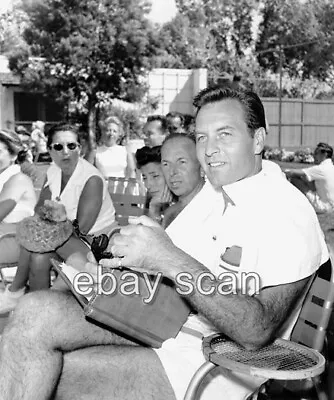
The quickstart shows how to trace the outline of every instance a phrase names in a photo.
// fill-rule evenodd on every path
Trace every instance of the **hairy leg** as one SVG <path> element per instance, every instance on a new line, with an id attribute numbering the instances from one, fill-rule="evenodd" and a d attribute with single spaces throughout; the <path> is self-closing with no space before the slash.
<path id="1" fill-rule="evenodd" d="M 106 345 L 108 346 L 96 346 L 67 353 L 64 357 L 63 372 L 61 376 L 56 395 L 56 400 L 125 400 L 149 399 L 160 400 L 175 400 L 175 396 L 158 357 L 151 349 L 138 347 Z"/>
<path id="2" fill-rule="evenodd" d="M 66 352 L 89 346 L 111 344 L 122 344 L 133 345 L 135 344 L 93 324 L 86 321 L 81 308 L 72 295 L 56 291 L 47 290 L 28 294 L 21 299 L 4 331 L 0 344 L 0 400 L 12 400 L 49 399 L 54 391 L 62 370 L 63 360 L 63 352 Z"/>
<path id="3" fill-rule="evenodd" d="M 27 250 L 21 246 L 20 249 L 20 254 L 19 258 L 17 271 L 13 281 L 9 290 L 14 292 L 19 290 L 20 289 L 24 288 L 27 283 L 29 276 L 29 271 L 30 257 L 32 253 Z"/>

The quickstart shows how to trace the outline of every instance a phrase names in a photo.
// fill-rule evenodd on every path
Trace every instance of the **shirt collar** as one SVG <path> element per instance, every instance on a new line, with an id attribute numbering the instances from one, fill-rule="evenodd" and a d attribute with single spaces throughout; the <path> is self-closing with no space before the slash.
<path id="1" fill-rule="evenodd" d="M 250 195 L 251 197 L 257 189 L 258 186 L 262 185 L 263 180 L 266 176 L 262 169 L 260 172 L 252 176 L 245 178 L 233 183 L 223 186 L 222 188 L 225 199 L 227 201 L 233 205 L 239 205 L 244 201 L 248 201 Z"/>
<path id="2" fill-rule="evenodd" d="M 324 160 L 320 163 L 320 165 L 329 164 L 333 164 L 333 162 L 331 158 L 328 158 Z"/>

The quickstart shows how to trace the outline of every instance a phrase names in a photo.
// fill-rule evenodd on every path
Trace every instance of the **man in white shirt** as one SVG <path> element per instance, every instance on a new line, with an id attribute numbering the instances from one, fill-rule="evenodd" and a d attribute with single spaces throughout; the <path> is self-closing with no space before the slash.
<path id="1" fill-rule="evenodd" d="M 132 345 L 124 339 L 86 321 L 76 301 L 68 294 L 52 291 L 31 293 L 18 306 L 0 344 L 0 391 L 2 400 L 37 398 L 41 400 L 50 398 L 63 371 L 62 379 L 68 379 L 68 373 L 62 369 L 64 352 L 87 348 L 92 350 L 87 361 L 72 369 L 76 374 L 69 377 L 69 391 L 81 379 L 82 387 L 76 387 L 73 395 L 80 396 L 78 389 L 91 394 L 92 387 L 87 385 L 93 373 L 99 378 L 91 398 L 181 400 L 192 375 L 203 361 L 201 338 L 211 332 L 222 332 L 247 349 L 258 349 L 277 336 L 288 337 L 312 274 L 328 259 L 328 253 L 316 215 L 306 198 L 286 180 L 266 174 L 262 169 L 262 154 L 265 135 L 265 119 L 263 105 L 256 94 L 217 87 L 202 91 L 195 100 L 196 116 L 197 156 L 209 181 L 168 227 L 169 237 L 163 229 L 147 217 L 141 217 L 114 236 L 114 243 L 111 249 L 116 258 L 104 261 L 105 265 L 118 268 L 123 266 L 155 274 L 161 272 L 183 292 L 185 288 L 183 274 L 188 274 L 193 291 L 185 297 L 197 314 L 190 317 L 175 339 L 168 340 L 157 350 Z M 225 373 L 219 370 L 217 375 L 205 384 L 200 399 L 216 400 L 222 397 L 231 400 L 245 399 L 260 382 L 249 377 Z M 236 279 L 225 286 L 220 275 L 229 270 Z M 108 364 L 98 371 L 99 362 L 93 362 L 96 351 Z M 243 282 L 240 278 L 245 273 L 254 273 L 259 279 Z M 103 382 L 108 382 L 108 391 L 102 393 Z M 103 370 L 109 375 L 104 379 L 97 374 Z M 99 352 L 100 344 L 111 345 Z M 80 350 L 75 353 L 74 359 L 79 357 Z"/>
<path id="2" fill-rule="evenodd" d="M 300 190 L 304 193 L 318 213 L 334 211 L 334 166 L 332 161 L 333 153 L 333 148 L 329 145 L 325 143 L 318 143 L 314 152 L 314 156 L 315 166 L 303 169 L 292 169 L 284 170 L 289 180 Z"/>

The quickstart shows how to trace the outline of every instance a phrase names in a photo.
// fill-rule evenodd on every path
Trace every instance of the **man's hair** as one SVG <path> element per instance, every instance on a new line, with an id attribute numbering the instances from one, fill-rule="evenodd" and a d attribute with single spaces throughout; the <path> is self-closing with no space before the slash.
<path id="1" fill-rule="evenodd" d="M 262 103 L 257 94 L 251 91 L 245 91 L 241 89 L 234 89 L 229 87 L 215 86 L 203 90 L 194 98 L 193 105 L 197 108 L 196 112 L 196 116 L 202 107 L 208 104 L 220 102 L 221 100 L 233 99 L 237 100 L 243 107 L 245 115 L 245 121 L 252 138 L 257 129 L 262 128 L 266 129 L 265 111 Z"/>
<path id="2" fill-rule="evenodd" d="M 136 151 L 135 155 L 137 167 L 139 169 L 149 163 L 159 163 L 160 165 L 161 159 L 161 146 L 156 146 L 152 147 L 144 146 Z"/>
<path id="3" fill-rule="evenodd" d="M 185 138 L 191 140 L 196 146 L 196 138 L 194 134 L 192 133 L 174 132 L 170 134 L 164 139 L 164 140 L 161 147 L 163 147 L 165 143 L 173 139 L 178 138 Z"/>
<path id="4" fill-rule="evenodd" d="M 146 123 L 154 122 L 156 121 L 160 122 L 161 128 L 161 129 L 163 132 L 167 132 L 167 122 L 166 117 L 165 117 L 162 115 L 151 115 L 147 117 Z"/>
<path id="5" fill-rule="evenodd" d="M 166 119 L 179 118 L 181 121 L 182 127 L 184 123 L 184 116 L 181 112 L 173 111 L 166 114 Z"/>
<path id="6" fill-rule="evenodd" d="M 320 150 L 322 153 L 326 153 L 326 158 L 332 158 L 333 156 L 333 147 L 329 145 L 326 143 L 321 142 L 317 144 L 316 149 L 316 150 Z"/>

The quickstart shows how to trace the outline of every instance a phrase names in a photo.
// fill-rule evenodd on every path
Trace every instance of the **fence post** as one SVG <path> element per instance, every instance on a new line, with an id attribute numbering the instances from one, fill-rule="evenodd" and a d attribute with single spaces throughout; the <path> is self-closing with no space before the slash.
<path id="1" fill-rule="evenodd" d="M 279 122 L 278 131 L 278 144 L 279 148 L 281 148 L 282 142 L 282 95 L 282 84 L 283 64 L 283 52 L 281 47 L 280 46 L 279 53 L 279 119 L 278 124 Z"/>
<path id="2" fill-rule="evenodd" d="M 301 129 L 300 134 L 301 132 L 300 139 L 300 146 L 304 145 L 303 144 L 304 124 L 304 100 L 302 97 L 301 102 Z"/>
<path id="3" fill-rule="evenodd" d="M 198 92 L 207 87 L 207 69 L 205 68 L 198 68 L 200 69 L 195 69 L 193 70 L 192 79 L 192 98 L 194 98 L 198 93 Z"/>

